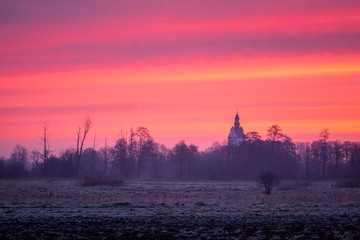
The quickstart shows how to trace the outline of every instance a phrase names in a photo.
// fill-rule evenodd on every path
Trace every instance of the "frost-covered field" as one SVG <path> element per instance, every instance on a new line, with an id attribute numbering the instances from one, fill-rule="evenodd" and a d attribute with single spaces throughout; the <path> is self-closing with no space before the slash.
<path id="1" fill-rule="evenodd" d="M 81 187 L 76 180 L 2 180 L 0 184 L 0 239 L 13 238 L 102 238 L 181 239 L 266 239 L 270 238 L 311 239 L 360 239 L 360 189 L 335 188 L 333 182 L 282 182 L 270 196 L 264 195 L 256 183 L 252 182 L 128 182 L 122 187 L 101 186 L 93 187 Z"/>

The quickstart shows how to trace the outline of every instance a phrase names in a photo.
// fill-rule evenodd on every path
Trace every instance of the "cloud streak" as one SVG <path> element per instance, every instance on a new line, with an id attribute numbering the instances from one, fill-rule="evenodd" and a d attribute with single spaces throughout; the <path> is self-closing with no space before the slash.
<path id="1" fill-rule="evenodd" d="M 145 65 L 149 63 L 173 63 L 182 62 L 195 63 L 201 61 L 221 61 L 238 57 L 257 58 L 282 58 L 291 56 L 314 55 L 324 55 L 351 54 L 360 53 L 360 33 L 347 34 L 325 35 L 310 37 L 283 37 L 261 38 L 246 38 L 238 36 L 220 36 L 210 39 L 180 39 L 176 41 L 166 43 L 154 42 L 124 46 L 117 43 L 111 43 L 94 45 L 90 44 L 75 45 L 71 45 L 55 48 L 34 51 L 16 52 L 9 54 L 3 54 L 0 58 L 0 67 L 2 74 L 18 73 L 27 69 L 40 69 L 54 68 L 59 70 L 63 70 L 86 66 L 99 67 L 125 68 L 130 65 Z"/>
<path id="2" fill-rule="evenodd" d="M 44 117 L 42 116 L 57 115 L 70 114 L 75 113 L 88 114 L 96 112 L 110 112 L 114 111 L 121 112 L 128 112 L 137 111 L 143 109 L 152 109 L 153 107 L 146 103 L 142 104 L 130 104 L 123 103 L 119 104 L 115 104 L 93 105 L 82 105 L 60 106 L 32 106 L 10 107 L 0 107 L 0 114 L 4 117 L 10 117 L 21 116 L 25 117 L 30 115 L 35 116 L 33 115 Z"/>

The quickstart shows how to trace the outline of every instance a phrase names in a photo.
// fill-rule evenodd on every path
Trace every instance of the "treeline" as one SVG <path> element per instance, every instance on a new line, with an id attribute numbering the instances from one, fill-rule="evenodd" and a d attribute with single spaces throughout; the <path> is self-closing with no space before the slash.
<path id="1" fill-rule="evenodd" d="M 326 129 L 320 133 L 320 139 L 311 143 L 301 143 L 297 144 L 297 151 L 301 161 L 300 162 L 302 177 L 306 179 L 326 179 L 333 178 L 337 179 L 342 178 L 360 178 L 360 142 L 351 142 L 347 141 L 343 142 L 337 141 L 328 141 L 329 133 L 327 129 Z"/>
<path id="2" fill-rule="evenodd" d="M 319 140 L 309 143 L 294 143 L 291 138 L 284 134 L 278 125 L 274 125 L 268 128 L 265 140 L 256 132 L 250 132 L 246 134 L 246 140 L 238 146 L 216 143 L 204 151 L 199 151 L 197 146 L 180 141 L 172 149 L 154 141 L 147 128 L 141 126 L 135 130 L 130 129 L 129 134 L 121 134 L 114 146 L 108 146 L 107 141 L 102 148 L 95 149 L 95 141 L 93 147 L 82 150 L 84 141 L 91 127 L 92 120 L 88 119 L 78 128 L 76 146 L 62 151 L 56 156 L 50 152 L 48 129 L 44 125 L 44 134 L 42 138 L 44 144 L 41 152 L 36 150 L 30 151 L 19 145 L 15 146 L 11 155 L 8 159 L 0 158 L 0 178 L 37 177 L 59 177 L 63 178 L 84 177 L 119 177 L 125 179 L 170 179 L 189 180 L 210 179 L 217 180 L 254 179 L 262 172 L 270 171 L 276 173 L 280 178 L 296 179 L 360 178 L 360 144 L 353 142 L 328 141 L 329 133 L 326 129 L 321 132 Z"/>

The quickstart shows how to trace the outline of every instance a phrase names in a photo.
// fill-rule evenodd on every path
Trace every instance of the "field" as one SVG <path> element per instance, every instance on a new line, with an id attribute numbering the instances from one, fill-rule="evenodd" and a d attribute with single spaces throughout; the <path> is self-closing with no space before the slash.
<path id="1" fill-rule="evenodd" d="M 76 180 L 1 180 L 0 185 L 0 239 L 74 239 L 81 238 L 105 239 L 109 238 L 128 239 L 287 239 L 360 239 L 360 188 L 336 188 L 334 182 L 283 182 L 275 188 L 271 195 L 265 195 L 262 189 L 254 182 L 127 182 L 122 186 L 104 186 L 84 187 Z"/>

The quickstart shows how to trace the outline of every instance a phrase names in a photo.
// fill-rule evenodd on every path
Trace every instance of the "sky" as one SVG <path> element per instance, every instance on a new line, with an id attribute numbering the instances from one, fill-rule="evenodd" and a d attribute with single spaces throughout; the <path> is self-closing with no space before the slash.
<path id="1" fill-rule="evenodd" d="M 330 129 L 330 140 L 360 141 L 360 0 L 252 0 L 177 0 L 128 0 L 65 0 L 59 1 L 37 0 L 0 0 L 0 155 L 8 156 L 15 145 L 20 144 L 31 150 L 41 148 L 42 127 L 45 122 L 51 132 L 50 149 L 56 153 L 63 149 L 75 146 L 76 130 L 86 116 L 90 115 L 94 124 L 84 147 L 92 146 L 95 137 L 97 147 L 103 147 L 106 137 L 111 145 L 123 133 L 139 126 L 146 126 L 156 141 L 171 147 L 180 140 L 196 144 L 202 149 L 209 148 L 214 141 L 224 142 L 234 121 L 237 108 L 244 132 L 257 131 L 266 139 L 266 129 L 276 123 L 295 141 L 312 141 L 319 138 L 319 132 L 326 128 Z"/>

